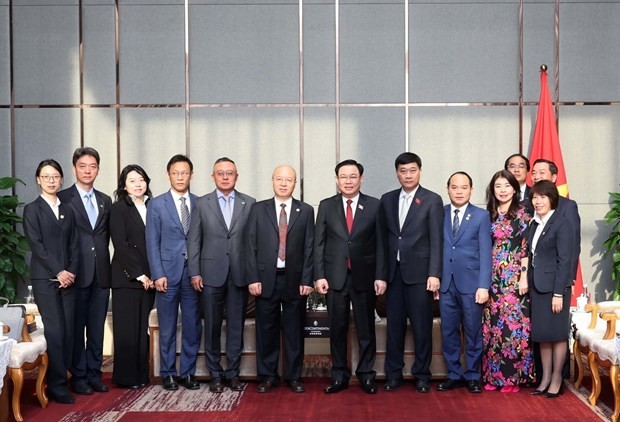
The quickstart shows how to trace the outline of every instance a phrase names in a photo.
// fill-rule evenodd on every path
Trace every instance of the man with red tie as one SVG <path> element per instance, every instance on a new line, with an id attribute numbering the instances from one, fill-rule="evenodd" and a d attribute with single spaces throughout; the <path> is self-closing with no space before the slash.
<path id="1" fill-rule="evenodd" d="M 364 168 L 354 160 L 344 160 L 335 167 L 336 183 L 341 193 L 321 201 L 318 211 L 315 231 L 314 274 L 318 291 L 327 295 L 330 331 L 330 349 L 332 361 L 331 383 L 324 391 L 328 394 L 337 393 L 347 388 L 352 371 L 347 364 L 347 336 L 351 304 L 357 334 L 360 360 L 355 372 L 365 393 L 373 394 L 377 392 L 374 367 L 376 348 L 374 310 L 377 295 L 382 295 L 386 290 L 387 269 L 385 263 L 385 250 L 384 237 L 377 233 L 377 215 L 379 200 L 360 192 Z"/>

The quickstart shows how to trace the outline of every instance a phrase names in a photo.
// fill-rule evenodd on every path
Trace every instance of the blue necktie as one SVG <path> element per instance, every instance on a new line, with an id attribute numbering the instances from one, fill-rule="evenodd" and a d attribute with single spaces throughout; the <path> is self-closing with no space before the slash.
<path id="1" fill-rule="evenodd" d="M 86 201 L 86 209 L 89 220 L 92 228 L 94 229 L 96 225 L 97 217 L 97 211 L 93 202 L 93 193 L 89 193 L 85 195 Z"/>
<path id="2" fill-rule="evenodd" d="M 460 226 L 459 221 L 458 215 L 459 211 L 457 208 L 455 211 L 454 209 L 454 215 L 452 229 L 452 233 L 455 237 L 458 232 Z"/>

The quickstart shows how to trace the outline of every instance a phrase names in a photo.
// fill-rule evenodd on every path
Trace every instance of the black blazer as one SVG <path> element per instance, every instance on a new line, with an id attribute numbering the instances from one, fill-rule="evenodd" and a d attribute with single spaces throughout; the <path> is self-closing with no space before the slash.
<path id="1" fill-rule="evenodd" d="M 544 227 L 536 245 L 536 249 L 532 252 L 532 243 L 538 224 L 533 219 L 529 229 L 528 240 L 529 262 L 528 280 L 530 287 L 533 286 L 541 293 L 563 294 L 572 283 L 574 273 L 572 272 L 571 261 L 575 242 L 573 232 L 567 219 L 556 210 Z"/>
<path id="2" fill-rule="evenodd" d="M 79 244 L 79 268 L 75 283 L 76 287 L 88 287 L 94 279 L 95 269 L 98 283 L 102 287 L 110 287 L 109 216 L 112 203 L 109 196 L 99 191 L 94 190 L 98 209 L 98 217 L 95 228 L 92 228 L 82 200 L 75 185 L 57 193 L 62 202 L 71 208 L 74 215 L 78 232 Z"/>
<path id="3" fill-rule="evenodd" d="M 261 297 L 269 298 L 272 294 L 275 285 L 276 271 L 279 243 L 279 233 L 278 222 L 279 216 L 276 212 L 274 198 L 258 202 L 251 208 L 246 226 L 246 279 L 248 284 L 260 281 L 262 285 Z M 314 229 L 314 211 L 311 206 L 298 200 L 293 199 L 289 216 L 286 241 L 286 264 L 285 273 L 288 284 L 286 290 L 288 297 L 294 298 L 299 296 L 299 285 L 312 286 Z"/>
<path id="4" fill-rule="evenodd" d="M 110 232 L 114 248 L 114 253 L 111 265 L 111 288 L 143 288 L 143 284 L 136 279 L 143 274 L 150 278 L 150 271 L 146 252 L 145 225 L 135 205 L 124 200 L 120 200 L 112 205 L 110 215 Z"/>
<path id="5" fill-rule="evenodd" d="M 397 252 L 400 251 L 400 266 L 403 282 L 407 284 L 426 284 L 429 276 L 441 278 L 442 274 L 443 254 L 443 226 L 444 212 L 442 200 L 438 194 L 419 186 L 412 201 L 402 229 L 399 226 L 399 197 L 402 189 L 397 189 L 382 195 L 379 213 L 379 224 L 381 232 L 387 237 L 389 269 L 389 279 L 393 280 L 397 262 Z"/>
<path id="6" fill-rule="evenodd" d="M 344 286 L 347 275 L 347 259 L 351 260 L 351 272 L 354 288 L 359 291 L 368 290 L 374 290 L 374 280 L 386 280 L 388 275 L 385 257 L 386 246 L 384 240 L 384 236 L 378 235 L 377 215 L 379 206 L 379 199 L 360 193 L 359 201 L 355 212 L 351 235 L 347 230 L 345 213 L 341 194 L 322 200 L 319 205 L 315 229 L 314 268 L 314 276 L 316 280 L 326 278 L 330 289 L 341 290 Z"/>
<path id="7" fill-rule="evenodd" d="M 54 279 L 63 270 L 76 274 L 78 270 L 78 259 L 79 254 L 77 238 L 77 231 L 73 214 L 70 208 L 61 202 L 59 209 L 59 216 L 58 220 L 49 205 L 40 195 L 36 200 L 24 207 L 23 224 L 24 232 L 31 250 L 30 279 Z"/>

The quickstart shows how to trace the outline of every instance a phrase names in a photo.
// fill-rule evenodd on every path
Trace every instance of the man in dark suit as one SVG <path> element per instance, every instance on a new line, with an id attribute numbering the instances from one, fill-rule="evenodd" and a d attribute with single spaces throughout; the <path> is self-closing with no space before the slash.
<path id="1" fill-rule="evenodd" d="M 235 187 L 238 176 L 236 165 L 231 159 L 224 157 L 215 161 L 212 177 L 216 185 L 215 190 L 197 200 L 188 240 L 189 264 L 189 272 L 192 284 L 197 291 L 202 291 L 202 300 L 204 311 L 204 337 L 206 365 L 211 377 L 209 388 L 212 393 L 222 393 L 226 384 L 234 391 L 242 391 L 244 387 L 239 378 L 244 326 L 248 296 L 247 284 L 245 278 L 243 256 L 243 235 L 249 211 L 255 202 L 254 198 L 236 191 Z M 221 329 L 224 315 L 226 315 L 226 353 L 227 369 L 223 368 L 220 362 L 221 356 Z"/>
<path id="2" fill-rule="evenodd" d="M 565 218 L 569 223 L 567 229 L 572 229 L 572 238 L 575 240 L 572 242 L 571 265 L 571 272 L 573 284 L 577 277 L 579 262 L 581 235 L 580 237 L 580 216 L 578 212 L 578 207 L 575 201 L 563 196 L 559 196 L 559 200 L 557 208 L 555 212 Z M 533 163 L 531 177 L 534 184 L 544 180 L 549 180 L 555 184 L 557 180 L 558 169 L 556 164 L 553 161 L 540 158 Z M 562 373 L 563 378 L 568 379 L 570 375 L 570 347 L 567 350 Z M 540 361 L 539 344 L 534 342 L 534 352 L 537 375 L 542 372 L 542 365 Z M 526 208 L 532 217 L 534 214 L 534 208 L 531 202 L 528 201 Z M 568 192 L 566 186 L 559 188 L 560 194 L 566 195 Z"/>
<path id="3" fill-rule="evenodd" d="M 167 164 L 167 173 L 170 181 L 171 189 L 152 200 L 149 204 L 146 227 L 146 243 L 149 265 L 156 290 L 156 304 L 158 316 L 161 365 L 160 374 L 163 379 L 163 388 L 167 390 L 177 390 L 176 349 L 177 323 L 179 303 L 182 311 L 182 330 L 181 373 L 179 383 L 189 390 L 199 389 L 199 384 L 195 378 L 196 362 L 200 341 L 199 293 L 191 286 L 187 262 L 187 239 L 191 217 L 195 207 L 197 197 L 189 192 L 190 182 L 193 172 L 193 163 L 185 155 L 174 155 Z"/>
<path id="4" fill-rule="evenodd" d="M 417 392 L 426 393 L 430 391 L 432 347 L 433 301 L 439 297 L 440 278 L 442 269 L 443 221 L 443 204 L 439 195 L 424 188 L 419 185 L 422 164 L 419 156 L 409 151 L 399 155 L 395 161 L 396 176 L 402 188 L 387 193 L 382 196 L 378 220 L 381 231 L 387 236 L 389 271 L 386 307 L 387 321 L 387 341 L 385 367 L 387 381 L 384 387 L 386 391 L 394 391 L 403 384 L 404 346 L 408 317 L 413 331 L 415 359 L 411 372 L 416 381 Z"/>
<path id="5" fill-rule="evenodd" d="M 72 161 L 76 184 L 58 193 L 61 202 L 69 206 L 74 214 L 79 237 L 79 268 L 75 282 L 76 291 L 75 304 L 75 337 L 72 364 L 70 370 L 72 376 L 70 382 L 71 388 L 76 394 L 89 395 L 95 392 L 106 392 L 110 389 L 103 383 L 101 377 L 102 373 L 104 326 L 108 308 L 110 288 L 109 221 L 111 198 L 93 187 L 99 171 L 100 157 L 95 149 L 88 147 L 75 149 Z"/>
<path id="6" fill-rule="evenodd" d="M 520 186 L 520 201 L 525 204 L 529 203 L 530 188 L 526 182 L 527 173 L 530 171 L 530 164 L 529 159 L 522 154 L 516 153 L 511 155 L 505 160 L 504 169 L 513 174 L 517 180 Z"/>
<path id="7" fill-rule="evenodd" d="M 482 334 L 482 317 L 483 307 L 488 299 L 491 280 L 492 264 L 492 255 L 491 226 L 489 212 L 469 203 L 473 187 L 472 178 L 466 172 L 456 172 L 448 179 L 447 188 L 450 203 L 444 207 L 443 244 L 443 267 L 440 291 L 440 302 L 442 341 L 442 348 L 448 370 L 448 379 L 437 386 L 439 391 L 446 391 L 466 385 L 470 393 L 478 393 L 482 392 L 480 367 L 483 349 Z M 466 362 L 467 366 L 464 371 L 460 361 L 462 347 L 461 334 L 461 325 L 464 334 Z"/>
<path id="8" fill-rule="evenodd" d="M 320 202 L 315 229 L 314 272 L 317 291 L 327 295 L 330 331 L 330 349 L 332 361 L 331 383 L 325 390 L 326 394 L 337 393 L 347 388 L 352 371 L 347 365 L 347 337 L 351 304 L 357 334 L 360 360 L 356 372 L 364 392 L 373 394 L 377 392 L 374 367 L 376 348 L 374 309 L 377 295 L 382 295 L 386 288 L 387 269 L 385 263 L 385 247 L 383 236 L 378 236 L 377 217 L 379 201 L 360 192 L 363 176 L 363 166 L 354 160 L 344 160 L 335 167 L 336 183 L 341 193 Z"/>
<path id="9" fill-rule="evenodd" d="M 279 382 L 278 367 L 280 352 L 280 326 L 282 330 L 284 354 L 284 379 L 294 393 L 304 392 L 301 374 L 304 357 L 304 334 L 306 298 L 313 290 L 313 277 L 314 210 L 311 206 L 292 197 L 296 184 L 296 172 L 291 166 L 283 165 L 275 168 L 272 178 L 274 198 L 258 202 L 251 210 L 247 225 L 246 260 L 246 269 L 249 292 L 256 298 L 256 329 L 258 388 L 259 393 L 267 393 Z"/>

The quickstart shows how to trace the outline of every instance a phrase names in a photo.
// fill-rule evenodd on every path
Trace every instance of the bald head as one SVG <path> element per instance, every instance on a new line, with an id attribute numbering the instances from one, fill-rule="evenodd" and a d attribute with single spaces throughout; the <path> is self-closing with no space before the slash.
<path id="1" fill-rule="evenodd" d="M 277 199 L 281 201 L 287 201 L 292 195 L 296 185 L 296 172 L 294 168 L 288 165 L 280 165 L 275 168 L 272 175 L 272 179 L 274 194 Z"/>

